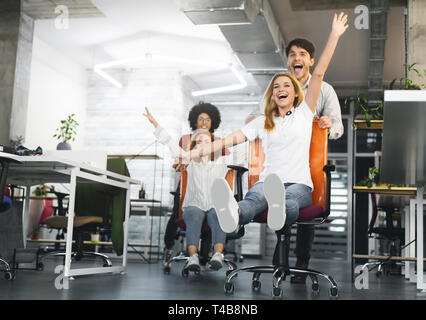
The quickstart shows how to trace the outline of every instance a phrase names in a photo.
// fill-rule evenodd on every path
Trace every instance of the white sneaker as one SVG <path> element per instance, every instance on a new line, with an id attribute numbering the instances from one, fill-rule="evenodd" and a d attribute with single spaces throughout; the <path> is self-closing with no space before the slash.
<path id="1" fill-rule="evenodd" d="M 190 271 L 198 273 L 200 272 L 200 267 L 198 254 L 193 254 L 195 255 L 191 255 L 187 261 L 184 268 Z"/>
<path id="2" fill-rule="evenodd" d="M 269 174 L 264 181 L 264 194 L 266 199 L 268 203 L 268 212 L 267 221 L 268 227 L 275 231 L 282 229 L 285 223 L 286 219 L 285 192 L 285 188 L 283 183 L 277 174 Z"/>
<path id="3" fill-rule="evenodd" d="M 230 188 L 227 182 L 224 178 L 216 178 L 213 183 L 211 189 L 212 199 L 216 212 L 221 229 L 226 233 L 231 233 L 237 229 L 239 220 L 238 209 L 238 205 Z"/>
<path id="4" fill-rule="evenodd" d="M 208 263 L 208 268 L 216 271 L 222 268 L 223 267 L 224 259 L 224 255 L 220 252 L 216 252 L 212 257 Z"/>

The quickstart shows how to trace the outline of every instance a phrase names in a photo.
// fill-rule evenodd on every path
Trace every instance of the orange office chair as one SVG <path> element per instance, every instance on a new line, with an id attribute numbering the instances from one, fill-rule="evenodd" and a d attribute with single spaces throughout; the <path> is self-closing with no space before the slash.
<path id="1" fill-rule="evenodd" d="M 177 226 L 179 227 L 181 231 L 185 231 L 186 227 L 183 218 L 183 211 L 182 206 L 184 198 L 186 193 L 187 179 L 188 172 L 185 170 L 181 172 L 180 184 L 179 205 L 179 215 L 176 221 Z M 165 261 L 163 270 L 165 274 L 170 274 L 171 264 L 174 262 L 186 262 L 189 258 L 184 249 L 182 248 L 178 255 L 169 259 Z M 238 177 L 239 173 L 238 171 L 234 170 L 229 170 L 227 173 L 226 177 L 225 177 L 231 189 L 234 190 L 235 178 L 237 172 L 237 178 L 238 190 L 240 187 L 241 179 Z M 205 220 L 202 226 L 201 237 L 211 237 L 211 232 L 206 220 Z M 238 267 L 233 262 L 225 258 L 224 261 L 228 267 L 227 274 L 233 270 L 234 270 Z M 241 236 L 241 231 L 230 234 L 227 234 L 226 240 L 236 239 Z M 188 277 L 189 273 L 187 269 L 183 268 L 182 271 L 182 275 L 184 278 Z M 184 232 L 181 232 L 180 235 L 184 236 Z"/>
<path id="2" fill-rule="evenodd" d="M 296 223 L 305 224 L 321 224 L 325 222 L 330 212 L 331 171 L 334 171 L 334 166 L 327 164 L 328 158 L 328 130 L 319 128 L 318 120 L 313 121 L 311 142 L 310 147 L 310 164 L 311 176 L 314 187 L 312 194 L 312 205 L 304 208 L 300 209 L 298 219 Z M 233 271 L 228 274 L 224 286 L 224 290 L 226 294 L 232 294 L 234 291 L 234 284 L 230 281 L 240 272 L 253 272 L 252 285 L 253 291 L 259 291 L 261 286 L 260 277 L 260 273 L 273 273 L 273 283 L 272 296 L 275 298 L 282 298 L 281 282 L 285 280 L 286 275 L 293 274 L 305 274 L 309 275 L 312 281 L 312 289 L 314 293 L 319 293 L 318 275 L 328 280 L 331 285 L 330 292 L 330 296 L 337 297 L 338 293 L 337 285 L 333 278 L 326 274 L 315 270 L 298 268 L 290 268 L 288 265 L 288 250 L 285 249 L 285 241 L 289 241 L 290 231 L 290 227 L 285 227 L 281 230 L 276 232 L 278 240 L 277 248 L 278 250 L 278 263 L 273 265 L 255 266 L 244 267 Z M 263 170 L 265 157 L 260 139 L 250 142 L 249 151 L 249 169 L 248 186 L 249 188 L 257 182 L 260 174 Z M 267 210 L 256 217 L 252 222 L 267 223 Z"/>

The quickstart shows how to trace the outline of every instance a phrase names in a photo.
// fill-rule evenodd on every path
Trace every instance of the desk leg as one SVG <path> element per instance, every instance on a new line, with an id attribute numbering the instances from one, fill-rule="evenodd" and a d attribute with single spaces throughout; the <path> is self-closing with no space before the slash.
<path id="1" fill-rule="evenodd" d="M 408 243 L 416 239 L 416 223 L 415 225 L 416 219 L 416 204 L 414 199 L 410 199 L 410 211 L 409 215 L 410 219 L 409 226 L 409 239 Z M 413 283 L 417 282 L 416 281 L 415 266 L 415 262 L 413 261 L 409 263 L 409 281 Z M 414 242 L 408 247 L 409 249 L 409 253 L 408 257 L 416 258 L 416 242 Z"/>
<path id="2" fill-rule="evenodd" d="M 128 233 L 130 214 L 130 185 L 131 184 L 127 183 L 126 196 L 125 218 L 124 227 L 124 232 L 123 253 L 123 260 L 122 265 L 124 269 L 125 267 L 126 269 L 127 261 L 128 239 Z M 122 273 L 124 273 L 125 269 L 124 270 Z"/>
<path id="3" fill-rule="evenodd" d="M 417 289 L 421 290 L 426 291 L 426 285 L 424 282 L 424 273 L 423 268 L 424 264 L 423 257 L 424 259 L 423 246 L 423 214 L 424 210 L 423 205 L 423 200 L 424 186 L 417 188 L 417 242 L 416 240 L 417 246 Z"/>
<path id="4" fill-rule="evenodd" d="M 29 213 L 29 209 L 31 190 L 31 186 L 29 185 L 26 186 L 25 196 L 24 209 L 22 213 L 22 220 L 23 240 L 23 245 L 25 249 L 26 247 L 27 241 L 28 223 Z"/>
<path id="5" fill-rule="evenodd" d="M 73 234 L 73 228 L 75 212 L 74 213 L 75 207 L 76 181 L 77 173 L 79 170 L 78 168 L 71 170 L 70 181 L 70 190 L 68 210 L 67 232 L 66 247 L 65 263 L 64 272 L 64 277 L 70 277 L 71 263 L 72 244 Z"/>
<path id="6" fill-rule="evenodd" d="M 145 244 L 146 244 L 150 243 L 151 225 L 150 208 L 146 206 L 142 208 L 146 211 L 145 228 L 145 233 L 144 240 Z M 148 247 L 147 245 L 144 250 L 144 255 L 147 260 L 148 258 L 148 252 L 150 249 L 149 245 Z"/>
<path id="7" fill-rule="evenodd" d="M 404 216 L 403 214 L 404 224 L 405 233 L 404 235 L 405 243 L 404 245 L 408 244 L 411 240 L 410 239 L 410 215 L 409 208 L 405 207 L 404 208 Z M 404 273 L 405 279 L 409 280 L 410 279 L 410 275 L 409 268 L 410 264 L 409 261 L 405 261 L 404 266 Z M 409 257 L 409 247 L 411 246 L 409 246 L 405 248 L 401 254 L 406 257 Z"/>

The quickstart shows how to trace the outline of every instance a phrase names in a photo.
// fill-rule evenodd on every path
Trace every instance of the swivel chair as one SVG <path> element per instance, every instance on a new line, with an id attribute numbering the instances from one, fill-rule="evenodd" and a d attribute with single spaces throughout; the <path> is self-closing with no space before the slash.
<path id="1" fill-rule="evenodd" d="M 328 158 L 328 130 L 319 128 L 318 120 L 313 121 L 311 142 L 310 147 L 310 163 L 311 177 L 314 185 L 314 189 L 312 193 L 312 205 L 304 208 L 300 209 L 298 219 L 296 223 L 317 225 L 325 223 L 330 213 L 331 171 L 334 171 L 334 166 L 327 164 Z M 302 274 L 309 275 L 312 281 L 312 287 L 313 293 L 319 293 L 319 287 L 318 277 L 324 277 L 330 284 L 330 297 L 338 297 L 338 290 L 337 285 L 332 277 L 324 273 L 310 269 L 296 268 L 290 268 L 288 262 L 289 248 L 290 226 L 285 226 L 280 231 L 276 232 L 278 242 L 276 250 L 278 258 L 274 260 L 272 265 L 254 266 L 245 267 L 231 271 L 226 278 L 224 286 L 224 290 L 225 294 L 233 294 L 234 290 L 234 284 L 230 281 L 241 272 L 252 272 L 252 290 L 257 292 L 261 289 L 260 275 L 263 273 L 273 273 L 273 279 L 272 298 L 282 298 L 282 293 L 281 284 L 285 279 L 287 275 L 294 274 Z M 249 175 L 248 180 L 249 188 L 257 182 L 260 174 L 263 170 L 263 165 L 265 158 L 260 139 L 250 142 L 249 151 Z M 267 223 L 267 210 L 256 217 L 252 222 Z"/>
<path id="2" fill-rule="evenodd" d="M 394 195 L 379 195 L 378 200 L 375 193 L 370 193 L 370 197 L 372 205 L 372 214 L 368 230 L 368 236 L 377 240 L 381 243 L 378 254 L 388 256 L 388 259 L 379 261 L 374 261 L 365 263 L 362 270 L 373 271 L 377 266 L 376 276 L 379 277 L 383 274 L 388 275 L 395 269 L 402 265 L 402 263 L 391 260 L 392 257 L 401 255 L 401 250 L 404 244 L 405 238 L 405 229 L 401 227 L 400 222 L 395 227 L 393 216 L 402 210 L 404 206 L 408 205 L 407 197 Z M 379 211 L 385 211 L 385 226 L 376 226 Z M 368 269 L 371 265 L 374 268 Z"/>
<path id="3" fill-rule="evenodd" d="M 5 195 L 6 186 L 6 182 L 8 170 L 10 163 L 20 164 L 21 162 L 16 160 L 5 157 L 0 156 L 1 171 L 0 176 L 0 214 L 5 211 L 9 210 L 12 205 L 12 201 L 9 197 Z M 4 269 L 0 269 L 1 272 L 4 272 L 4 276 L 6 280 L 12 280 L 15 278 L 15 274 L 13 270 L 11 270 L 9 263 L 0 257 L 0 263 L 4 264 Z"/>
<path id="4" fill-rule="evenodd" d="M 182 206 L 184 198 L 186 193 L 187 177 L 187 171 L 185 170 L 181 172 L 180 184 L 179 205 L 179 215 L 176 221 L 176 223 L 180 230 L 178 232 L 181 237 L 184 237 L 185 235 L 186 226 L 183 219 L 183 211 Z M 183 247 L 182 250 L 175 256 L 168 259 L 164 262 L 163 272 L 166 274 L 170 274 L 171 266 L 172 262 L 188 262 L 189 257 Z M 226 176 L 226 179 L 232 190 L 233 189 L 235 177 L 235 172 L 237 172 L 237 188 L 241 188 L 241 175 L 244 170 L 229 170 Z M 206 220 L 203 223 L 201 231 L 201 237 L 211 237 L 211 232 Z M 231 261 L 225 258 L 224 261 L 228 267 L 227 274 L 231 271 L 236 269 L 236 265 Z M 242 235 L 243 231 L 239 230 L 240 231 L 231 234 L 227 234 L 226 240 L 236 239 Z M 187 269 L 183 268 L 181 273 L 184 278 L 188 278 L 189 272 Z M 204 255 L 208 254 L 208 250 L 200 250 L 200 254 L 203 253 Z M 205 261 L 208 260 L 208 257 L 203 257 Z"/>

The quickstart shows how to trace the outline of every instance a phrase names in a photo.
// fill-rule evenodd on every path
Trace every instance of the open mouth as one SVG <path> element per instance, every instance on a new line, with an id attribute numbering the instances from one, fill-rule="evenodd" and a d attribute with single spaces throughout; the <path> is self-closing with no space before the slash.
<path id="1" fill-rule="evenodd" d="M 283 100 L 287 98 L 289 96 L 286 94 L 280 94 L 279 96 L 278 94 L 278 99 L 281 100 Z"/>
<path id="2" fill-rule="evenodd" d="M 301 64 L 294 64 L 293 67 L 294 70 L 297 71 L 301 71 L 303 69 L 303 65 Z"/>

